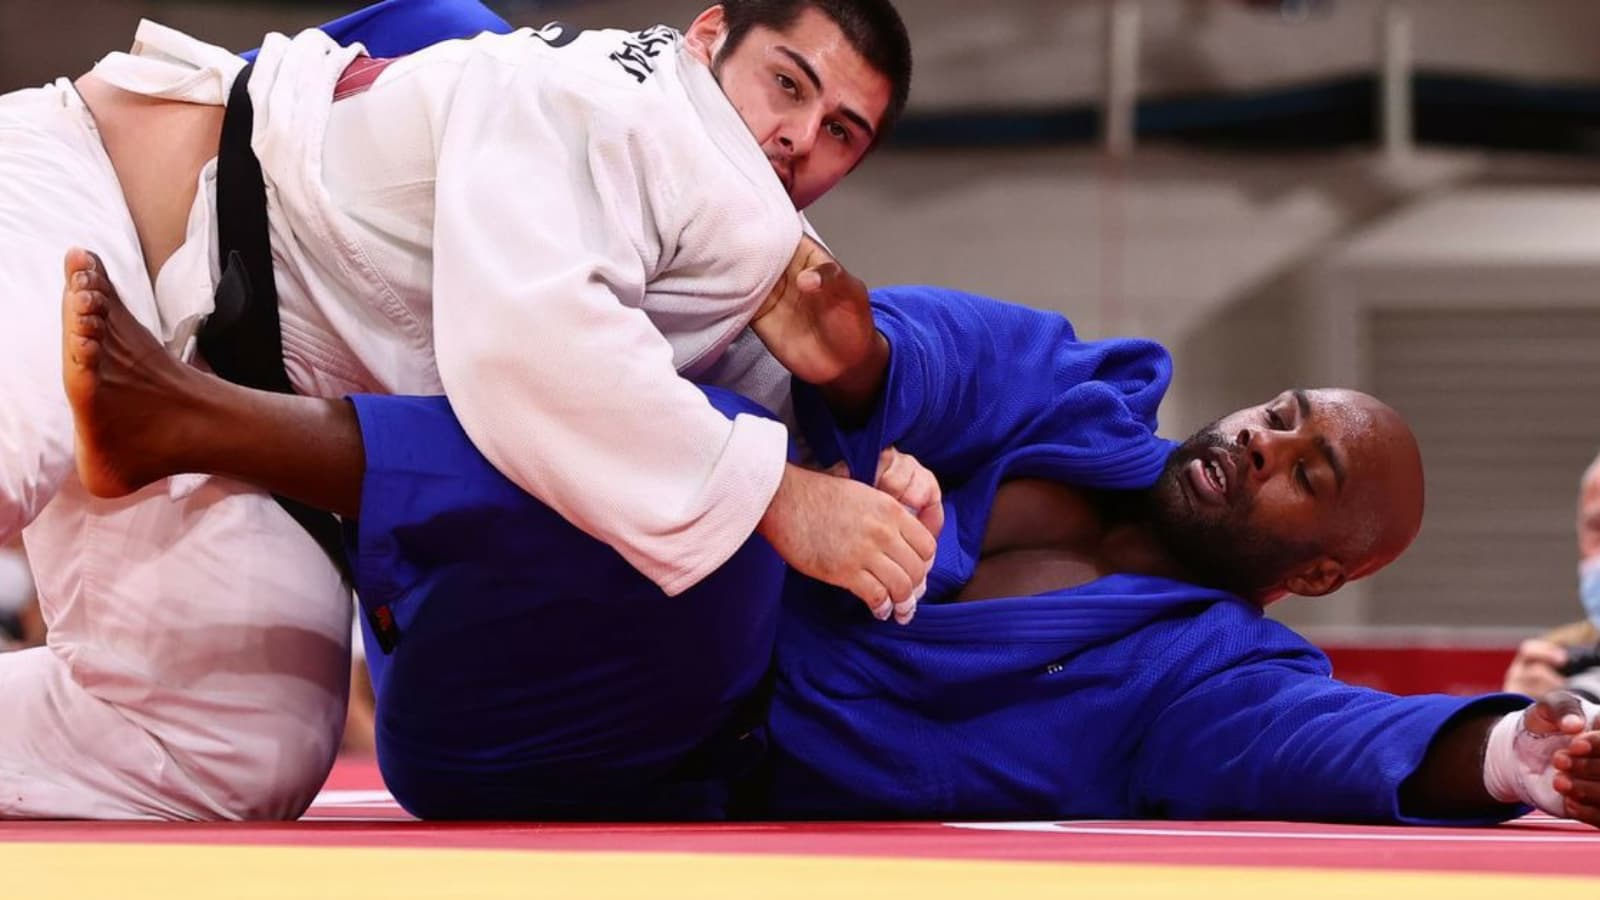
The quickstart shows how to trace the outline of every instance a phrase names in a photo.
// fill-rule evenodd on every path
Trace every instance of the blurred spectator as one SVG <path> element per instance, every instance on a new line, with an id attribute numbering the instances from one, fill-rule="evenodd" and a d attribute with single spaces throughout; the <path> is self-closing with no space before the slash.
<path id="1" fill-rule="evenodd" d="M 19 544 L 0 546 L 0 651 L 43 644 L 44 633 L 43 624 L 38 612 L 34 587 L 27 561 Z"/>
<path id="2" fill-rule="evenodd" d="M 1579 594 L 1587 619 L 1557 629 L 1541 637 L 1524 641 L 1506 674 L 1504 690 L 1538 696 L 1551 689 L 1565 686 L 1600 700 L 1600 623 L 1600 456 L 1584 472 L 1580 488 L 1577 525 L 1579 556 Z"/>

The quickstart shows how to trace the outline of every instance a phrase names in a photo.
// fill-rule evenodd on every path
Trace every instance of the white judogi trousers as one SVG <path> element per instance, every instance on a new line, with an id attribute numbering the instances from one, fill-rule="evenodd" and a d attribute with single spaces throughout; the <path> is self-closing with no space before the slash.
<path id="1" fill-rule="evenodd" d="M 0 655 L 0 817 L 203 819 L 295 817 L 310 803 L 330 768 L 340 740 L 349 678 L 350 603 L 336 573 L 315 543 L 264 493 L 221 479 L 207 479 L 190 492 L 173 492 L 165 482 L 118 501 L 89 497 L 73 474 L 73 427 L 61 380 L 61 308 L 64 248 L 78 244 L 99 253 L 127 305 L 147 327 L 156 323 L 156 306 L 132 221 L 91 118 L 69 81 L 0 96 L 0 544 L 23 530 L 49 635 L 46 647 Z"/>

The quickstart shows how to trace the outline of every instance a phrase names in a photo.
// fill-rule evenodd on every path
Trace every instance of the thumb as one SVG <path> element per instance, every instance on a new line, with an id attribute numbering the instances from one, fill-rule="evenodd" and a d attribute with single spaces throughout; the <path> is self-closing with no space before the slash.
<path id="1" fill-rule="evenodd" d="M 1566 691 L 1553 691 L 1544 695 L 1524 715 L 1524 727 L 1530 732 L 1541 735 L 1564 733 L 1575 735 L 1583 731 L 1586 724 L 1586 718 L 1581 701 L 1576 695 Z"/>
<path id="2" fill-rule="evenodd" d="M 842 272 L 842 268 L 835 262 L 829 261 L 805 269 L 796 279 L 796 284 L 800 291 L 807 293 L 815 293 L 821 291 L 826 284 L 838 278 Z"/>

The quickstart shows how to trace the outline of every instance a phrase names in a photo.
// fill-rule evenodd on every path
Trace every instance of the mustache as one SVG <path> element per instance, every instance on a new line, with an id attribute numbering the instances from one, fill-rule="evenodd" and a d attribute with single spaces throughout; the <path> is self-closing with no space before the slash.
<path id="1" fill-rule="evenodd" d="M 1169 459 L 1168 467 L 1177 468 L 1214 450 L 1219 450 L 1226 454 L 1236 469 L 1242 471 L 1244 459 L 1244 448 L 1224 436 L 1214 424 L 1205 427 L 1196 432 L 1180 445 L 1178 451 Z"/>

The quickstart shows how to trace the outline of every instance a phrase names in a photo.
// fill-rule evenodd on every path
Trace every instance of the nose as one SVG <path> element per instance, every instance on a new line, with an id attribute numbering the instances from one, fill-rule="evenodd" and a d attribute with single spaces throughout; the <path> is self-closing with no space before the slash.
<path id="1" fill-rule="evenodd" d="M 812 113 L 797 117 L 785 124 L 778 137 L 778 142 L 786 157 L 791 158 L 803 157 L 810 153 L 816 143 L 821 127 L 821 118 L 819 114 Z"/>
<path id="2" fill-rule="evenodd" d="M 1236 434 L 1235 441 L 1244 456 L 1244 462 L 1251 476 L 1258 479 L 1268 478 L 1279 469 L 1284 459 L 1292 459 L 1303 451 L 1299 445 L 1304 442 L 1298 431 L 1257 430 L 1246 428 Z"/>

